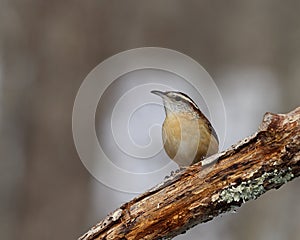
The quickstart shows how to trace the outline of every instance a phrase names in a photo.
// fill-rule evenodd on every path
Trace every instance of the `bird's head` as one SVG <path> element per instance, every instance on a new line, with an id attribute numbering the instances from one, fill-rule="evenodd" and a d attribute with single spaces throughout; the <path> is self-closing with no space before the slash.
<path id="1" fill-rule="evenodd" d="M 163 100 L 164 105 L 167 116 L 170 113 L 174 114 L 181 113 L 186 113 L 194 115 L 198 115 L 199 110 L 200 111 L 198 107 L 192 99 L 185 94 L 181 92 L 175 91 L 167 91 L 165 92 L 154 90 L 150 92 L 161 97 Z"/>

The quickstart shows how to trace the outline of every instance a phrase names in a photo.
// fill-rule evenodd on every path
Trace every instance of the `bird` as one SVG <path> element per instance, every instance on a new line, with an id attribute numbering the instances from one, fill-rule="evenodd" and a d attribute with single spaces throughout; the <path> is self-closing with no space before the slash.
<path id="1" fill-rule="evenodd" d="M 177 91 L 163 91 L 153 90 L 150 92 L 162 98 L 166 116 L 162 125 L 162 137 L 164 149 L 168 156 L 174 161 L 175 161 L 180 168 L 185 168 L 201 161 L 205 158 L 218 152 L 219 146 L 219 142 L 217 134 L 209 120 L 205 116 L 193 100 L 187 94 Z"/>

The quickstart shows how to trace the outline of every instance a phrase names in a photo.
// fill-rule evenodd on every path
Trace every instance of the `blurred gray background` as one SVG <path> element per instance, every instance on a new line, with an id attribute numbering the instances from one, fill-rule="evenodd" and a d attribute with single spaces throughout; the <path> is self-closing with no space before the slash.
<path id="1" fill-rule="evenodd" d="M 76 152 L 72 137 L 72 108 L 76 94 L 84 78 L 97 64 L 118 52 L 137 47 L 154 46 L 170 48 L 186 54 L 202 64 L 214 79 L 223 97 L 227 115 L 225 147 L 256 131 L 265 111 L 285 113 L 299 106 L 300 72 L 300 2 L 295 0 L 285 1 L 186 1 L 182 0 L 164 1 L 74 1 L 0 0 L 0 151 L 1 155 L 0 168 L 0 225 L 1 239 L 75 239 L 111 211 L 135 195 L 119 192 L 108 188 L 95 180 L 83 166 Z M 207 240 L 222 239 L 298 240 L 300 235 L 300 191 L 298 179 L 275 191 L 269 192 L 257 200 L 247 203 L 234 214 L 228 214 L 213 221 L 196 227 L 175 239 L 203 239 Z"/>

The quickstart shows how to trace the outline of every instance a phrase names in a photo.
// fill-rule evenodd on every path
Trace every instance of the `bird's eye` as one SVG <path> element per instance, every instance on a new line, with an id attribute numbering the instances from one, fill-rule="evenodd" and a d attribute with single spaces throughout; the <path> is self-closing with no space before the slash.
<path id="1" fill-rule="evenodd" d="M 180 101 L 182 99 L 178 96 L 176 96 L 175 99 L 176 101 Z"/>

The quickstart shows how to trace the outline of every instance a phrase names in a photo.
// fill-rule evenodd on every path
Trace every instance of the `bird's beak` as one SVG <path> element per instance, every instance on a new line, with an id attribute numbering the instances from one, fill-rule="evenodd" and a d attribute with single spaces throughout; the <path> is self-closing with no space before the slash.
<path id="1" fill-rule="evenodd" d="M 159 96 L 163 98 L 165 96 L 165 92 L 160 91 L 156 90 L 152 90 L 151 93 L 152 93 Z"/>

